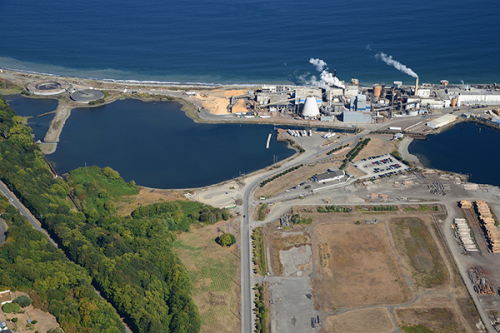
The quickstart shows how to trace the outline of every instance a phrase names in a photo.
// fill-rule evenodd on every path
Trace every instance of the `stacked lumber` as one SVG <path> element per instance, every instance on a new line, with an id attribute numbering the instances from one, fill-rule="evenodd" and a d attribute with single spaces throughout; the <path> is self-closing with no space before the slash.
<path id="1" fill-rule="evenodd" d="M 469 201 L 465 200 L 461 200 L 460 203 L 461 208 L 466 209 L 472 209 L 472 203 Z"/>
<path id="2" fill-rule="evenodd" d="M 471 236 L 471 230 L 468 225 L 466 219 L 460 218 L 455 218 L 454 222 L 456 226 L 456 232 L 464 247 L 466 251 L 471 252 L 477 252 L 480 250 L 478 250 L 474 241 Z"/>
<path id="3" fill-rule="evenodd" d="M 480 219 L 486 231 L 486 235 L 490 243 L 491 247 L 493 253 L 500 253 L 500 233 L 495 225 L 495 221 L 492 214 L 488 204 L 481 200 L 477 200 L 476 203 L 477 210 L 479 214 Z"/>

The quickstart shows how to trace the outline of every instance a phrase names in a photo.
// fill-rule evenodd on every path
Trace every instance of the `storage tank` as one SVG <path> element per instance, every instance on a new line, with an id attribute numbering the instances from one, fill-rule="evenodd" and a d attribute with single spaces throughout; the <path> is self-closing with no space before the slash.
<path id="1" fill-rule="evenodd" d="M 377 84 L 373 85 L 373 93 L 374 97 L 378 98 L 379 96 L 380 98 L 381 90 L 381 86 Z"/>
<path id="2" fill-rule="evenodd" d="M 449 82 L 446 80 L 441 80 L 440 83 L 442 85 L 448 85 Z"/>
<path id="3" fill-rule="evenodd" d="M 451 103 L 451 107 L 455 107 L 457 103 L 457 98 L 452 98 Z"/>
<path id="4" fill-rule="evenodd" d="M 418 114 L 418 110 L 414 109 L 411 109 L 407 110 L 407 115 L 410 116 L 417 116 Z"/>
<path id="5" fill-rule="evenodd" d="M 320 112 L 316 101 L 316 98 L 312 97 L 307 97 L 302 111 L 302 115 L 305 117 L 309 117 L 311 118 L 319 116 Z"/>
<path id="6" fill-rule="evenodd" d="M 352 78 L 351 80 L 351 84 L 355 85 L 359 85 L 359 80 L 355 78 Z"/>

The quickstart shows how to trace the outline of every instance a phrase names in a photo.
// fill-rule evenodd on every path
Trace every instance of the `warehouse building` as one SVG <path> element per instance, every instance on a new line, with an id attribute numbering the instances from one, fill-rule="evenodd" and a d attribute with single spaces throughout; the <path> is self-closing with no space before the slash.
<path id="1" fill-rule="evenodd" d="M 371 123 L 372 121 L 372 117 L 370 113 L 368 112 L 344 111 L 346 112 L 341 113 L 343 114 L 343 119 L 342 121 L 346 123 Z"/>
<path id="2" fill-rule="evenodd" d="M 337 180 L 341 180 L 345 175 L 345 173 L 343 170 L 333 169 L 329 169 L 328 172 L 318 175 L 313 176 L 314 181 L 318 183 L 324 183 Z"/>
<path id="3" fill-rule="evenodd" d="M 440 117 L 427 123 L 426 125 L 431 128 L 434 129 L 444 126 L 453 122 L 457 119 L 457 116 L 456 116 L 452 114 L 447 114 L 445 115 Z"/>

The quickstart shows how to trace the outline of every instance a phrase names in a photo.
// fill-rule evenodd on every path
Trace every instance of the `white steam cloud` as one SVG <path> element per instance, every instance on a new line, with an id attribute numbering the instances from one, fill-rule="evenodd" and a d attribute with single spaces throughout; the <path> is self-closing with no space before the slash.
<path id="1" fill-rule="evenodd" d="M 316 69 L 320 74 L 320 81 L 313 75 L 308 82 L 305 78 L 309 73 L 298 77 L 308 84 L 315 86 L 331 86 L 333 85 L 340 88 L 345 88 L 344 84 L 336 77 L 331 73 L 328 72 L 327 64 L 324 60 L 318 59 L 310 58 L 309 62 L 316 67 Z"/>
<path id="2" fill-rule="evenodd" d="M 327 65 L 327 63 L 322 60 L 318 58 L 317 59 L 311 58 L 309 61 L 311 64 L 315 66 L 317 71 L 321 72 Z"/>
<path id="3" fill-rule="evenodd" d="M 418 76 L 413 70 L 409 68 L 397 61 L 392 58 L 392 56 L 387 56 L 387 54 L 380 52 L 374 56 L 378 59 L 380 59 L 383 61 L 388 65 L 394 67 L 400 71 L 415 78 L 418 78 Z"/>

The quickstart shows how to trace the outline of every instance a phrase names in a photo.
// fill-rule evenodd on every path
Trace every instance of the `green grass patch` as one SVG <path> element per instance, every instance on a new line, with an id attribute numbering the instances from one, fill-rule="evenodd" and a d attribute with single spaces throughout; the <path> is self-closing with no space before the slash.
<path id="1" fill-rule="evenodd" d="M 434 331 L 423 325 L 417 324 L 419 325 L 415 325 L 409 326 L 404 325 L 401 327 L 404 332 L 407 333 L 439 333 L 441 332 Z"/>
<path id="2" fill-rule="evenodd" d="M 256 271 L 262 275 L 265 275 L 267 271 L 267 267 L 266 256 L 264 236 L 262 232 L 262 227 L 258 227 L 253 230 L 252 238 L 253 240 L 253 252 L 254 256 L 253 261 L 256 267 Z"/>
<path id="3" fill-rule="evenodd" d="M 102 169 L 96 166 L 77 168 L 70 172 L 70 176 L 68 182 L 72 188 L 74 196 L 79 200 L 81 205 L 85 211 L 89 212 L 95 209 L 99 214 L 113 213 L 116 208 L 116 202 L 121 196 L 134 195 L 139 193 L 139 189 L 133 181 L 127 183 L 120 177 L 118 173 L 110 168 L 106 168 Z M 113 202 L 115 205 L 113 208 Z"/>
<path id="4" fill-rule="evenodd" d="M 403 209 L 406 211 L 415 211 L 415 209 L 410 207 L 407 207 Z"/>
<path id="5" fill-rule="evenodd" d="M 259 207 L 257 215 L 257 220 L 260 221 L 264 221 L 266 217 L 266 210 L 268 206 L 267 204 L 261 204 Z"/>
<path id="6" fill-rule="evenodd" d="M 444 284 L 448 278 L 447 272 L 442 258 L 435 242 L 429 230 L 422 220 L 415 218 L 408 218 L 404 219 L 395 220 L 394 225 L 395 230 L 394 234 L 395 238 L 395 242 L 399 252 L 403 251 L 408 255 L 411 265 L 415 272 L 413 276 L 418 286 L 426 288 L 430 288 Z"/>
<path id="7" fill-rule="evenodd" d="M 426 205 L 421 205 L 418 207 L 418 211 L 437 211 L 439 210 L 438 206 L 432 206 L 430 207 Z"/>

